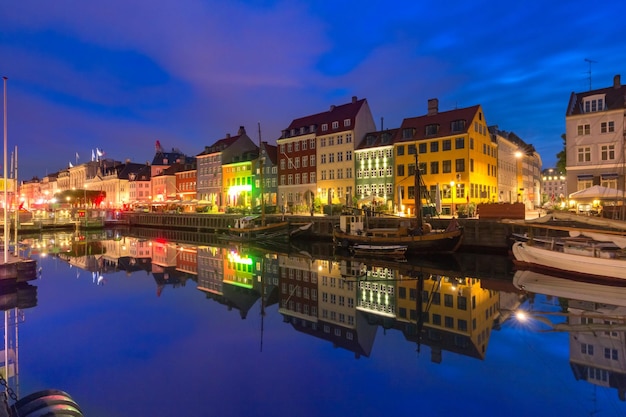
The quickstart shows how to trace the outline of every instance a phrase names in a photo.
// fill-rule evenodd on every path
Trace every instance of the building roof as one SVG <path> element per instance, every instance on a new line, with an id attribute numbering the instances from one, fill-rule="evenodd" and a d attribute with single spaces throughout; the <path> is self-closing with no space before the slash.
<path id="1" fill-rule="evenodd" d="M 572 116 L 586 113 L 583 108 L 584 98 L 595 95 L 604 95 L 604 110 L 623 110 L 626 106 L 626 85 L 621 85 L 620 75 L 615 75 L 613 85 L 609 87 L 578 93 L 572 92 L 566 113 L 566 116 Z"/>
<path id="2" fill-rule="evenodd" d="M 476 105 L 469 107 L 441 112 L 438 111 L 438 103 L 436 99 L 431 99 L 429 102 L 429 113 L 425 115 L 411 118 L 405 118 L 396 134 L 395 142 L 420 140 L 451 136 L 461 134 L 466 134 L 471 127 L 471 123 L 479 109 L 481 105 Z M 464 120 L 466 125 L 457 130 L 453 130 L 452 122 Z M 427 134 L 426 127 L 437 124 L 438 128 L 435 134 Z M 409 138 L 405 138 L 403 134 L 405 129 L 413 129 L 413 135 Z"/>
<path id="3" fill-rule="evenodd" d="M 393 129 L 387 129 L 382 131 L 372 132 L 367 133 L 358 145 L 357 144 L 356 150 L 366 149 L 383 146 L 393 145 L 393 141 L 399 129 L 395 128 Z"/>
<path id="4" fill-rule="evenodd" d="M 317 135 L 323 135 L 353 130 L 355 125 L 355 120 L 366 99 L 357 100 L 357 96 L 353 96 L 351 102 L 346 104 L 336 106 L 332 104 L 328 111 L 294 119 L 288 127 L 283 132 L 281 139 L 313 133 Z M 333 129 L 331 123 L 336 121 L 339 122 L 337 128 Z M 350 120 L 349 126 L 343 125 L 346 119 Z M 322 125 L 327 124 L 327 130 L 322 131 Z"/>
<path id="5" fill-rule="evenodd" d="M 205 146 L 205 149 L 200 153 L 197 156 L 207 155 L 221 152 L 230 146 L 238 140 L 241 136 L 246 135 L 246 132 L 244 126 L 240 126 L 237 135 L 232 135 L 228 134 L 223 138 L 218 140 L 210 146 Z"/>
<path id="6" fill-rule="evenodd" d="M 271 145 L 266 142 L 262 142 L 262 146 L 265 150 L 265 153 L 273 166 L 278 164 L 278 148 L 277 146 Z"/>

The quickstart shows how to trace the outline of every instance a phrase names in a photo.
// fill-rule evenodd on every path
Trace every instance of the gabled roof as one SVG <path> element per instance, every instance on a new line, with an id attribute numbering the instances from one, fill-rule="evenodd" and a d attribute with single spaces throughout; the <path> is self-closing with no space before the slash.
<path id="1" fill-rule="evenodd" d="M 152 164 L 158 166 L 171 165 L 177 162 L 185 162 L 191 157 L 188 157 L 179 150 L 173 148 L 171 152 L 166 152 L 161 150 L 157 150 L 153 159 Z"/>
<path id="2" fill-rule="evenodd" d="M 355 120 L 366 99 L 357 100 L 354 96 L 351 102 L 346 104 L 336 106 L 332 105 L 328 111 L 296 119 L 293 120 L 286 130 L 284 130 L 281 138 L 295 137 L 300 135 L 314 133 L 317 135 L 323 135 L 345 131 L 353 130 L 355 125 Z M 347 118 L 351 121 L 349 126 L 344 126 L 344 122 Z M 333 130 L 332 125 L 334 121 L 338 122 L 338 127 Z M 327 130 L 322 132 L 322 125 L 327 124 Z"/>
<path id="3" fill-rule="evenodd" d="M 604 110 L 618 110 L 626 108 L 626 85 L 621 85 L 620 76 L 616 75 L 612 86 L 580 93 L 571 92 L 570 101 L 566 112 L 566 116 L 585 114 L 583 106 L 584 100 L 587 97 L 597 95 L 604 95 Z"/>
<path id="4" fill-rule="evenodd" d="M 267 144 L 269 143 L 263 141 L 262 146 L 265 150 L 265 152 L 272 165 L 277 165 L 278 161 L 278 147 L 273 145 Z"/>
<path id="5" fill-rule="evenodd" d="M 435 112 L 421 116 L 409 118 L 405 118 L 397 132 L 395 140 L 397 142 L 419 140 L 429 139 L 441 137 L 445 137 L 462 134 L 466 134 L 472 126 L 472 122 L 480 108 L 480 105 L 475 105 L 470 107 L 441 112 Z M 464 119 L 465 125 L 463 129 L 454 131 L 452 129 L 452 122 Z M 426 135 L 426 126 L 437 125 L 438 129 L 436 134 Z M 404 129 L 413 129 L 413 135 L 409 138 L 403 138 L 403 133 Z"/>
<path id="6" fill-rule="evenodd" d="M 395 128 L 393 129 L 387 129 L 382 131 L 370 132 L 366 134 L 358 145 L 357 144 L 356 150 L 373 148 L 382 146 L 393 145 L 393 142 L 399 128 Z"/>
<path id="7" fill-rule="evenodd" d="M 131 173 L 136 173 L 142 169 L 146 165 L 142 164 L 127 162 L 129 163 L 115 165 L 111 167 L 105 167 L 104 172 L 105 175 L 112 175 L 116 174 L 119 179 L 123 179 L 128 180 Z"/>
<path id="8" fill-rule="evenodd" d="M 200 153 L 196 156 L 201 156 L 221 152 L 230 146 L 238 140 L 242 136 L 247 134 L 244 127 L 240 125 L 237 135 L 232 136 L 229 134 L 224 138 L 218 140 L 213 144 L 209 146 L 205 146 L 205 150 Z"/>

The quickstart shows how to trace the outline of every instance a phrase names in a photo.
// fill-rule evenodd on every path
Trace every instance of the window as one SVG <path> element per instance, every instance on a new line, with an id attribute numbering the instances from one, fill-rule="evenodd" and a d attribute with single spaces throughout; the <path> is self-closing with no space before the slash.
<path id="1" fill-rule="evenodd" d="M 344 127 L 349 127 L 351 124 L 351 120 L 349 119 L 344 119 Z"/>
<path id="2" fill-rule="evenodd" d="M 405 176 L 405 166 L 403 165 L 398 165 L 397 168 L 397 176 Z"/>
<path id="3" fill-rule="evenodd" d="M 399 156 L 404 155 L 405 151 L 404 146 L 398 146 L 396 152 L 397 155 Z"/>
<path id="4" fill-rule="evenodd" d="M 577 129 L 578 133 L 579 136 L 586 135 L 590 135 L 590 124 L 586 124 L 582 125 L 578 125 Z"/>
<path id="5" fill-rule="evenodd" d="M 347 151 L 346 152 L 346 161 L 351 161 L 352 159 L 352 152 L 353 151 L 349 150 Z"/>
<path id="6" fill-rule="evenodd" d="M 310 158 L 310 165 L 311 167 L 315 166 L 315 155 L 311 155 Z"/>
<path id="7" fill-rule="evenodd" d="M 328 129 L 328 124 L 324 123 L 323 125 L 322 123 L 322 131 L 327 131 Z"/>
<path id="8" fill-rule="evenodd" d="M 456 159 L 455 162 L 455 168 L 457 173 L 461 172 L 465 172 L 465 160 L 463 159 Z"/>
<path id="9" fill-rule="evenodd" d="M 301 149 L 304 150 L 302 151 L 307 150 L 307 142 L 308 144 L 307 140 L 303 140 L 301 144 Z"/>
<path id="10" fill-rule="evenodd" d="M 464 149 L 465 145 L 465 141 L 463 137 L 461 137 L 455 139 L 455 149 Z"/>
<path id="11" fill-rule="evenodd" d="M 402 138 L 405 139 L 410 139 L 412 138 L 414 133 L 414 129 L 410 128 L 404 128 L 402 132 Z"/>
<path id="12" fill-rule="evenodd" d="M 309 144 L 309 148 L 311 149 L 315 149 L 315 139 L 310 139 Z"/>
<path id="13" fill-rule="evenodd" d="M 447 307 L 453 307 L 453 296 L 450 294 L 444 294 L 444 305 Z"/>
<path id="14" fill-rule="evenodd" d="M 433 124 L 425 126 L 425 132 L 424 132 L 426 136 L 433 136 L 437 134 L 438 132 L 439 125 L 437 124 Z"/>
<path id="15" fill-rule="evenodd" d="M 325 147 L 326 145 L 326 138 L 322 138 L 320 141 L 320 147 Z"/>
<path id="16" fill-rule="evenodd" d="M 441 325 L 441 316 L 438 314 L 433 314 L 432 316 L 432 320 L 434 325 Z"/>
<path id="17" fill-rule="evenodd" d="M 442 162 L 442 173 L 451 173 L 451 160 L 445 160 L 443 161 Z"/>
<path id="18" fill-rule="evenodd" d="M 408 167 L 408 175 L 410 176 L 414 176 L 415 174 L 415 164 L 409 164 Z"/>
<path id="19" fill-rule="evenodd" d="M 464 296 L 458 296 L 457 299 L 457 308 L 460 310 L 467 310 L 467 298 Z"/>
<path id="20" fill-rule="evenodd" d="M 430 170 L 431 174 L 439 174 L 439 163 L 438 161 L 434 161 L 430 163 Z"/>
<path id="21" fill-rule="evenodd" d="M 612 121 L 608 121 L 610 122 L 602 122 L 601 125 L 601 133 L 614 132 L 614 122 Z"/>
<path id="22" fill-rule="evenodd" d="M 451 140 L 449 139 L 442 141 L 442 150 L 444 151 L 448 151 L 452 149 L 451 142 Z"/>
<path id="23" fill-rule="evenodd" d="M 409 145 L 407 150 L 409 155 L 415 155 L 416 153 L 416 146 L 415 144 L 411 144 Z"/>
<path id="24" fill-rule="evenodd" d="M 579 163 L 586 162 L 590 162 L 591 160 L 591 148 L 587 146 L 588 147 L 579 147 L 577 151 L 578 157 L 578 161 Z"/>
<path id="25" fill-rule="evenodd" d="M 467 325 L 467 321 L 462 319 L 458 319 L 458 330 L 461 331 L 467 331 L 468 329 Z"/>
<path id="26" fill-rule="evenodd" d="M 465 120 L 456 120 L 451 122 L 451 131 L 454 132 L 460 132 L 464 130 L 465 130 Z"/>
<path id="27" fill-rule="evenodd" d="M 437 141 L 435 141 L 430 143 L 430 152 L 438 152 L 439 148 L 439 142 Z"/>
<path id="28" fill-rule="evenodd" d="M 419 146 L 419 152 L 420 154 L 424 154 L 427 153 L 427 144 L 425 143 L 420 143 Z"/>
<path id="29" fill-rule="evenodd" d="M 445 327 L 448 328 L 454 328 L 454 320 L 452 317 L 446 316 L 445 317 Z"/>
<path id="30" fill-rule="evenodd" d="M 332 127 L 333 129 L 337 129 L 339 126 L 339 122 L 337 121 L 333 121 L 332 123 Z"/>
<path id="31" fill-rule="evenodd" d="M 604 161 L 615 160 L 615 145 L 601 145 L 601 160 Z"/>

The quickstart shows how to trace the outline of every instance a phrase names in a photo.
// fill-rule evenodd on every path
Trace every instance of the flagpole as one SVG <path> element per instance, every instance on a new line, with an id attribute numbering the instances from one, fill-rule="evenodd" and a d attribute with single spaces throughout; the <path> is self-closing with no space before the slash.
<path id="1" fill-rule="evenodd" d="M 7 178 L 8 174 L 7 169 L 7 82 L 8 78 L 3 75 L 4 99 L 4 148 L 3 164 L 4 186 L 4 220 L 3 224 L 4 234 L 4 263 L 7 264 L 8 262 L 9 234 L 8 214 L 7 207 L 8 203 L 7 184 Z"/>

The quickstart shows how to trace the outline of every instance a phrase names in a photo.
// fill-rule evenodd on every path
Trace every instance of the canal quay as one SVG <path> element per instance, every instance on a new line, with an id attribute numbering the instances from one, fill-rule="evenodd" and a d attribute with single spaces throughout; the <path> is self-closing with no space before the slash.
<path id="1" fill-rule="evenodd" d="M 198 214 L 171 214 L 122 212 L 115 223 L 131 227 L 154 228 L 160 230 L 164 237 L 171 232 L 185 232 L 190 234 L 190 239 L 202 240 L 212 233 L 218 233 L 228 230 L 240 216 L 220 214 L 216 215 Z M 458 222 L 464 229 L 464 236 L 461 250 L 485 250 L 500 253 L 506 253 L 510 246 L 510 237 L 514 227 L 509 224 L 503 223 L 496 219 L 458 218 Z M 333 230 L 339 223 L 339 216 L 330 216 L 269 215 L 265 217 L 269 223 L 287 220 L 293 227 L 313 222 L 310 239 L 328 241 L 332 239 Z M 370 227 L 393 228 L 398 227 L 399 223 L 407 218 L 388 216 L 373 216 L 368 219 Z M 432 218 L 427 221 L 436 229 L 445 229 L 451 218 L 441 218 Z M 527 212 L 528 216 L 537 217 L 538 211 Z"/>

